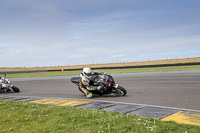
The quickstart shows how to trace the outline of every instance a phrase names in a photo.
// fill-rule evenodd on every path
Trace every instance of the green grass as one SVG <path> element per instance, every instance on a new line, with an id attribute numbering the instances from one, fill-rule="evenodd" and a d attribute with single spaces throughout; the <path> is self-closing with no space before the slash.
<path id="1" fill-rule="evenodd" d="M 65 71 L 61 72 L 63 71 L 48 72 L 41 72 L 27 73 L 23 73 L 11 74 L 7 74 L 7 78 L 13 78 L 28 77 L 39 77 L 54 76 L 59 76 L 74 75 L 79 75 L 82 71 L 80 70 L 78 71 Z"/>
<path id="2" fill-rule="evenodd" d="M 200 131 L 200 127 L 198 126 L 180 124 L 173 122 L 167 122 L 161 121 L 151 118 L 141 118 L 143 117 L 121 114 L 114 112 L 107 112 L 103 110 L 96 111 L 87 109 L 81 109 L 68 106 L 58 106 L 39 104 L 30 103 L 18 101 L 6 100 L 0 100 L 0 132 L 3 133 L 11 132 L 12 133 L 137 133 L 169 133 L 167 132 L 174 133 L 197 133 Z"/>
<path id="3" fill-rule="evenodd" d="M 192 70 L 200 70 L 200 65 L 192 65 L 188 66 L 181 66 L 165 67 L 159 67 L 143 68 L 137 68 L 121 69 L 102 69 L 96 70 L 102 72 L 107 72 L 108 74 L 117 73 L 130 73 L 145 72 L 149 72 L 166 71 L 175 71 Z M 37 77 L 54 76 L 59 76 L 74 75 L 78 75 L 83 71 L 79 70 L 77 71 L 65 71 L 47 72 L 43 72 L 27 73 L 10 74 L 7 74 L 7 77 L 10 78 L 28 77 Z"/>

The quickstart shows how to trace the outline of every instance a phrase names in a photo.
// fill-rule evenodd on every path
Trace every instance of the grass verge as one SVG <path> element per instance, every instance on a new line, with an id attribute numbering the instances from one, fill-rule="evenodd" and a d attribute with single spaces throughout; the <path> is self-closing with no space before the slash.
<path id="1" fill-rule="evenodd" d="M 198 126 L 180 124 L 173 122 L 167 122 L 161 121 L 151 118 L 144 118 L 137 116 L 128 115 L 124 114 L 120 114 L 115 112 L 107 112 L 103 110 L 95 111 L 93 110 L 76 108 L 68 106 L 58 106 L 39 104 L 8 100 L 0 100 L 1 111 L 0 116 L 0 132 L 7 132 L 20 133 L 24 132 L 29 133 L 39 133 L 37 132 L 44 133 L 69 133 L 73 132 L 86 133 L 130 133 L 134 132 L 143 133 L 169 133 L 167 132 L 174 133 L 196 133 L 200 131 L 200 127 Z"/>
<path id="2" fill-rule="evenodd" d="M 191 65 L 187 66 L 180 66 L 164 67 L 158 67 L 142 68 L 136 68 L 120 69 L 100 69 L 96 71 L 104 72 L 109 73 L 107 74 L 118 73 L 129 73 L 146 72 L 150 72 L 167 71 L 175 71 L 192 70 L 200 70 L 200 65 Z M 65 71 L 47 72 L 43 72 L 27 73 L 10 74 L 7 74 L 8 79 L 9 78 L 13 78 L 28 77 L 38 77 L 55 76 L 59 76 L 74 75 L 78 75 L 83 71 L 79 70 L 77 71 Z"/>

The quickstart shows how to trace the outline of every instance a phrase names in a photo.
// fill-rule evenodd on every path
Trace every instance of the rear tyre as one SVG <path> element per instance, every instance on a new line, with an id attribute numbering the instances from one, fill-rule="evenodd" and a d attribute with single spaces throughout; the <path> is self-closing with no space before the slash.
<path id="1" fill-rule="evenodd" d="M 14 86 L 10 87 L 12 88 L 14 92 L 19 92 L 20 91 L 18 87 Z"/>
<path id="2" fill-rule="evenodd" d="M 115 88 L 116 92 L 115 94 L 121 96 L 125 96 L 127 92 L 126 91 L 123 87 L 119 86 L 118 87 L 116 90 Z"/>

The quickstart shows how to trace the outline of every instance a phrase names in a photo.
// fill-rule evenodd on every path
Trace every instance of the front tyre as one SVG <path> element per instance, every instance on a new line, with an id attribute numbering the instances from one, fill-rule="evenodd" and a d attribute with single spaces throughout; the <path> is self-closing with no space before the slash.
<path id="1" fill-rule="evenodd" d="M 114 90 L 116 91 L 115 94 L 121 96 L 125 96 L 127 92 L 126 91 L 123 87 L 119 86 L 117 86 L 119 87 Z"/>
<path id="2" fill-rule="evenodd" d="M 10 87 L 12 88 L 14 92 L 19 92 L 20 91 L 18 87 L 14 86 Z"/>

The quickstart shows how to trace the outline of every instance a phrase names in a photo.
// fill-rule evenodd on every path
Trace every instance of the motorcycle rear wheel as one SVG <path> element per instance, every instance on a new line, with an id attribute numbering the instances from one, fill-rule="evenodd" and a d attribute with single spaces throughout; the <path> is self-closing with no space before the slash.
<path id="1" fill-rule="evenodd" d="M 113 94 L 116 94 L 114 95 L 125 96 L 127 92 L 126 91 L 122 86 L 117 86 L 119 87 L 115 89 L 116 91 L 117 92 Z"/>
<path id="2" fill-rule="evenodd" d="M 19 92 L 20 91 L 18 87 L 14 86 L 10 87 L 12 88 L 14 92 Z"/>

